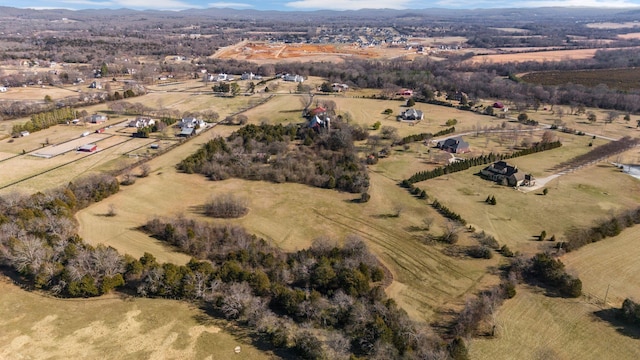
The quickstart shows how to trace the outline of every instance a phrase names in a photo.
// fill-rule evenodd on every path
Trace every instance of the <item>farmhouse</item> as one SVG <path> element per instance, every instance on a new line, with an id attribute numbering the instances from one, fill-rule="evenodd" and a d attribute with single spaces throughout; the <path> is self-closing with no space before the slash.
<path id="1" fill-rule="evenodd" d="M 437 143 L 437 148 L 441 149 L 450 153 L 465 153 L 470 151 L 469 144 L 462 139 L 463 138 L 458 136 L 441 141 Z"/>
<path id="2" fill-rule="evenodd" d="M 103 123 L 107 121 L 107 116 L 100 114 L 93 114 L 92 116 L 91 114 L 90 122 L 96 124 L 98 124 Z"/>
<path id="3" fill-rule="evenodd" d="M 185 117 L 180 120 L 177 125 L 181 128 L 201 128 L 206 126 L 206 122 L 204 120 L 200 120 L 195 117 Z"/>
<path id="4" fill-rule="evenodd" d="M 139 117 L 134 120 L 130 122 L 129 121 L 128 127 L 142 128 L 144 127 L 151 126 L 155 124 L 155 120 L 152 119 L 147 117 Z"/>
<path id="5" fill-rule="evenodd" d="M 346 91 L 350 88 L 349 87 L 347 84 L 339 83 L 333 83 L 332 86 L 332 90 L 335 92 L 341 92 Z"/>
<path id="6" fill-rule="evenodd" d="M 79 147 L 78 147 L 77 151 L 82 152 L 93 152 L 97 150 L 97 145 L 95 144 L 86 144 Z"/>
<path id="7" fill-rule="evenodd" d="M 263 78 L 261 77 L 263 76 L 254 74 L 251 72 L 246 72 L 241 75 L 241 80 L 260 80 Z"/>
<path id="8" fill-rule="evenodd" d="M 398 121 L 416 121 L 423 120 L 424 115 L 422 111 L 411 108 L 410 108 L 401 113 L 398 117 Z"/>
<path id="9" fill-rule="evenodd" d="M 531 174 L 526 174 L 522 172 L 518 171 L 517 167 L 510 165 L 504 161 L 498 161 L 490 165 L 480 171 L 480 174 L 483 178 L 497 182 L 503 185 L 514 186 L 514 187 L 521 186 L 531 186 L 535 184 L 535 180 Z"/>
<path id="10" fill-rule="evenodd" d="M 286 74 L 281 78 L 285 81 L 293 82 L 297 82 L 301 83 L 304 82 L 304 77 L 300 75 L 288 74 Z"/>

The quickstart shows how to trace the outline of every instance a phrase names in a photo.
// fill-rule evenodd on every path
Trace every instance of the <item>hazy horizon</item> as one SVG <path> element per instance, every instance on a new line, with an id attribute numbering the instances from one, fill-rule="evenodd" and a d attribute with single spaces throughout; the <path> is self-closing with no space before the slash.
<path id="1" fill-rule="evenodd" d="M 402 10 L 435 8 L 452 9 L 528 8 L 545 7 L 608 8 L 640 8 L 640 0 L 614 0 L 610 1 L 594 0 L 531 0 L 514 2 L 501 0 L 493 1 L 481 0 L 477 1 L 461 0 L 455 2 L 440 0 L 419 1 L 413 0 L 398 0 L 391 2 L 384 0 L 273 0 L 257 1 L 233 0 L 229 1 L 201 0 L 24 0 L 17 4 L 13 1 L 0 0 L 0 5 L 19 8 L 84 10 L 85 9 L 118 9 L 125 8 L 135 10 L 172 10 L 176 11 L 190 9 L 223 8 L 263 10 L 294 11 L 335 10 L 386 9 Z"/>

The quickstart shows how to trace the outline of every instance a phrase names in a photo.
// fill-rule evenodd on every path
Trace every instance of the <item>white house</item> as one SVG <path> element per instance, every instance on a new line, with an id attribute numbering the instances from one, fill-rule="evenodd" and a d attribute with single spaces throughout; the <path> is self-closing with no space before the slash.
<path id="1" fill-rule="evenodd" d="M 0 86 L 0 92 L 7 92 L 8 89 L 6 89 L 8 88 L 4 86 Z"/>
<path id="2" fill-rule="evenodd" d="M 282 78 L 284 81 L 297 82 L 301 83 L 304 82 L 304 77 L 300 75 L 290 74 L 285 74 Z"/>
<path id="3" fill-rule="evenodd" d="M 92 120 L 90 122 L 95 124 L 99 124 L 104 122 L 107 121 L 107 116 L 106 116 L 102 114 L 93 114 L 90 119 Z"/>
<path id="4" fill-rule="evenodd" d="M 262 76 L 254 74 L 251 72 L 246 72 L 241 75 L 241 80 L 261 80 L 262 78 Z"/>
<path id="5" fill-rule="evenodd" d="M 143 128 L 148 126 L 152 126 L 155 124 L 155 120 L 147 117 L 139 117 L 134 120 L 130 122 L 129 121 L 128 127 Z"/>
<path id="6" fill-rule="evenodd" d="M 195 117 L 187 117 L 182 119 L 178 122 L 178 126 L 182 129 L 187 128 L 202 128 L 206 126 L 206 122 Z"/>

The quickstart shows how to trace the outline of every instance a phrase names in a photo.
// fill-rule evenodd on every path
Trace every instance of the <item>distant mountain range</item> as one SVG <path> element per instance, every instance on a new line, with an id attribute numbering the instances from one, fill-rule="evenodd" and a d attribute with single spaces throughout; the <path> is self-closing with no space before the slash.
<path id="1" fill-rule="evenodd" d="M 122 9 L 90 9 L 82 10 L 48 9 L 38 10 L 8 7 L 0 7 L 0 18 L 14 17 L 51 19 L 65 17 L 71 19 L 77 19 L 86 16 L 94 18 L 104 18 L 136 16 L 154 16 L 172 18 L 201 18 L 246 19 L 279 20 L 294 19 L 298 21 L 308 19 L 333 19 L 337 20 L 356 19 L 362 20 L 371 19 L 406 19 L 410 18 L 455 20 L 456 19 L 473 19 L 477 21 L 480 19 L 503 18 L 508 17 L 510 21 L 528 21 L 560 19 L 580 21 L 613 20 L 624 21 L 637 21 L 640 17 L 640 9 L 622 9 L 581 7 L 561 8 L 551 7 L 537 8 L 475 9 L 471 10 L 459 9 L 445 9 L 439 8 L 407 10 L 377 9 L 370 9 L 339 11 L 326 10 L 310 11 L 266 11 L 247 9 L 240 10 L 215 8 L 203 9 L 190 9 L 179 11 L 140 10 Z"/>

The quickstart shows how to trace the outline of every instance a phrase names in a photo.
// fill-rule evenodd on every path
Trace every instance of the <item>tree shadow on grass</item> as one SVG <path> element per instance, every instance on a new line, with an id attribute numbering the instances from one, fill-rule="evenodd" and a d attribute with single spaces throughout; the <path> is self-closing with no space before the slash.
<path id="1" fill-rule="evenodd" d="M 609 323 L 613 327 L 615 328 L 617 332 L 628 337 L 635 339 L 640 339 L 640 326 L 628 323 L 624 321 L 618 317 L 620 310 L 615 308 L 611 308 L 597 311 L 596 310 L 593 314 L 599 319 Z"/>
<path id="2" fill-rule="evenodd" d="M 287 360 L 291 360 L 300 358 L 293 351 L 285 348 L 278 348 L 273 346 L 267 339 L 262 336 L 258 335 L 249 328 L 235 323 L 233 321 L 225 320 L 223 314 L 217 311 L 211 306 L 201 305 L 202 313 L 195 315 L 194 318 L 198 324 L 206 326 L 214 326 L 223 329 L 223 331 L 233 336 L 238 340 L 252 345 L 263 352 L 268 351 L 272 352 L 279 358 Z"/>

